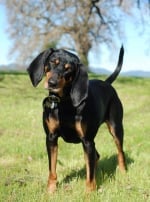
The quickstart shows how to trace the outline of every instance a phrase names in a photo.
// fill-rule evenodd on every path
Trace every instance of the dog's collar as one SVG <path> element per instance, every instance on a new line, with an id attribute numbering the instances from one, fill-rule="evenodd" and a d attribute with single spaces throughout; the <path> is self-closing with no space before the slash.
<path id="1" fill-rule="evenodd" d="M 48 97 L 51 102 L 59 103 L 60 101 L 60 97 L 59 96 L 54 94 L 50 94 Z"/>
<path id="2" fill-rule="evenodd" d="M 49 95 L 49 96 L 44 99 L 43 104 L 44 109 L 46 106 L 46 108 L 55 109 L 57 108 L 59 103 L 60 103 L 60 97 L 56 95 L 52 94 Z"/>

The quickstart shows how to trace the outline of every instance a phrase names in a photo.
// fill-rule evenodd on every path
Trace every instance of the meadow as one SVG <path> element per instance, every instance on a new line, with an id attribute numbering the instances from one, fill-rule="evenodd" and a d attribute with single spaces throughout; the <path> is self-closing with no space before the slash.
<path id="1" fill-rule="evenodd" d="M 85 166 L 84 157 L 81 144 L 77 145 L 65 143 L 61 138 L 59 141 L 59 151 L 57 167 L 58 181 L 58 189 L 56 193 L 52 195 L 48 195 L 46 191 L 48 172 L 48 164 L 45 143 L 45 135 L 42 126 L 42 100 L 47 95 L 47 91 L 43 87 L 43 81 L 37 88 L 33 88 L 26 73 L 16 73 L 0 72 L 0 201 L 5 202 L 47 202 L 51 201 L 56 202 L 80 202 L 85 201 L 98 202 L 102 201 L 107 202 L 142 202 L 150 201 L 150 79 L 140 78 L 119 77 L 113 84 L 117 91 L 122 101 L 124 108 L 124 129 L 125 133 L 124 142 L 124 148 L 126 157 L 127 169 L 127 173 L 122 175 L 118 170 L 116 156 L 116 148 L 112 138 L 109 133 L 105 124 L 101 126 L 95 140 L 97 149 L 101 155 L 101 159 L 98 163 L 96 171 L 97 190 L 89 195 L 85 194 Z M 99 78 L 105 80 L 104 76 L 97 76 L 93 74 L 89 74 L 90 78 Z"/>

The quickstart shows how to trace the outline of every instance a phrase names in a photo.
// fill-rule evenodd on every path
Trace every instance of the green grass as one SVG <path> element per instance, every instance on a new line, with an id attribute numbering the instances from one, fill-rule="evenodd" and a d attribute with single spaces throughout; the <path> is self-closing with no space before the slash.
<path id="1" fill-rule="evenodd" d="M 98 164 L 96 174 L 98 190 L 88 195 L 85 194 L 85 174 L 84 157 L 81 144 L 77 145 L 64 143 L 60 138 L 59 143 L 59 151 L 57 168 L 58 178 L 58 190 L 54 195 L 50 196 L 46 193 L 46 188 L 48 173 L 48 165 L 45 144 L 45 135 L 42 126 L 42 100 L 47 94 L 41 82 L 38 88 L 34 89 L 29 80 L 28 75 L 16 73 L 13 74 L 4 72 L 0 74 L 0 201 L 19 202 L 43 202 L 47 201 L 60 202 L 73 201 L 78 202 L 87 201 L 124 202 L 129 201 L 134 202 L 149 201 L 150 199 L 150 108 L 150 79 L 136 78 L 118 78 L 113 85 L 116 89 L 124 105 L 124 120 L 125 136 L 124 147 L 128 170 L 126 175 L 121 175 L 117 167 L 116 154 L 116 147 L 105 125 L 100 128 L 95 141 L 97 148 L 101 155 L 101 159 Z M 91 77 L 98 77 L 91 74 Z"/>

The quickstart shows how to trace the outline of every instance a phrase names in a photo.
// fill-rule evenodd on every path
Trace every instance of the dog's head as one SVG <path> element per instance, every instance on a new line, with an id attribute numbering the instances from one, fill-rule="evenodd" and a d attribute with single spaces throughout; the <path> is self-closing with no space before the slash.
<path id="1" fill-rule="evenodd" d="M 55 49 L 49 49 L 39 54 L 32 62 L 27 70 L 30 76 L 31 81 L 34 87 L 36 87 L 43 77 L 45 75 L 46 79 L 45 80 L 45 88 L 49 90 L 51 92 L 57 94 L 61 97 L 63 96 L 64 91 L 69 85 L 70 89 L 70 94 L 72 101 L 72 102 L 75 107 L 80 105 L 81 102 L 86 99 L 87 95 L 88 87 L 88 76 L 87 72 L 85 68 L 80 62 L 79 58 L 75 55 L 65 50 L 59 49 L 53 50 Z"/>

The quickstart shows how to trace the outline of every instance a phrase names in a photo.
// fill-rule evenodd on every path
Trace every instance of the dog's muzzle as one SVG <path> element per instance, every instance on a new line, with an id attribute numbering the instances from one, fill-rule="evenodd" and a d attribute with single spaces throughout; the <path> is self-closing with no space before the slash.
<path id="1" fill-rule="evenodd" d="M 58 83 L 56 79 L 51 78 L 51 79 L 48 80 L 48 84 L 49 88 L 57 88 Z"/>

